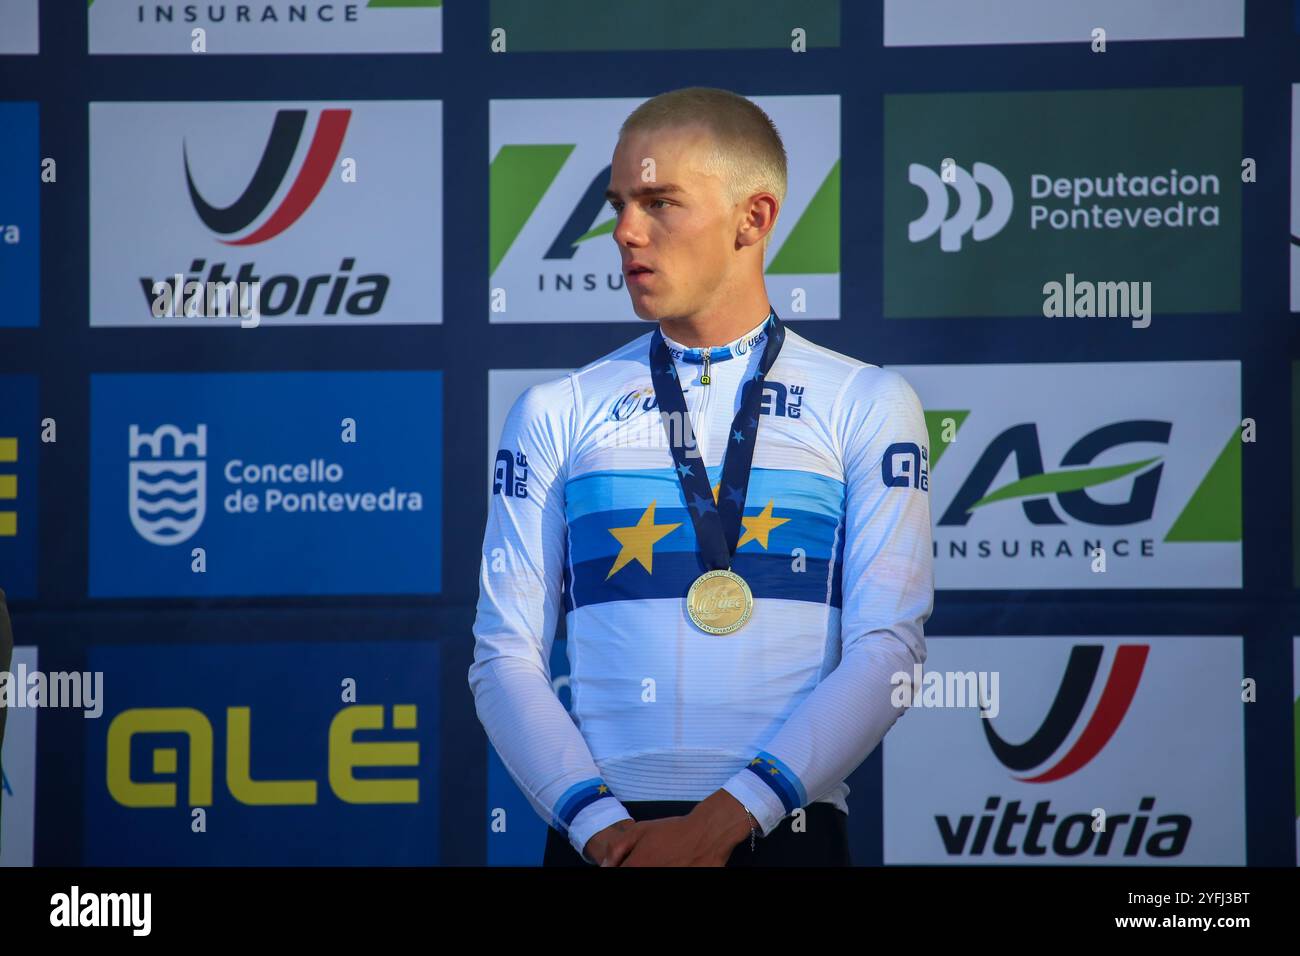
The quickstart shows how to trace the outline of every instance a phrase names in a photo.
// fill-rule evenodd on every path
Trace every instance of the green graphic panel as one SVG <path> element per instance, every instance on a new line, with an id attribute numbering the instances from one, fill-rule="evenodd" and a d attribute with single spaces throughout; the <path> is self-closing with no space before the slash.
<path id="1" fill-rule="evenodd" d="M 1005 93 L 907 94 L 884 97 L 884 314 L 888 317 L 1019 315 L 1043 318 L 1044 284 L 1074 274 L 1076 282 L 1150 281 L 1153 321 L 1170 313 L 1240 311 L 1242 123 L 1240 87 Z M 1011 186 L 1011 215 L 1000 231 L 977 242 L 970 226 L 961 235 L 959 251 L 942 251 L 939 233 L 911 242 L 907 227 L 928 209 L 926 193 L 908 180 L 913 162 L 939 176 L 945 158 L 969 174 L 978 162 L 994 167 Z M 947 185 L 946 219 L 959 220 L 960 201 L 955 186 Z M 1163 224 L 1167 215 L 1195 225 L 1146 225 L 1149 209 L 1156 210 Z M 988 215 L 994 202 L 989 188 L 978 185 L 980 216 Z M 1202 209 L 1217 206 L 1218 225 L 1201 224 Z M 1071 228 L 1052 228 L 1049 217 L 1061 210 Z M 1201 195 L 1178 191 L 1188 175 Z M 1084 194 L 1089 190 L 1111 192 L 1109 197 Z M 1034 206 L 1042 211 L 1036 226 L 1032 223 Z M 1066 195 L 1055 192 L 1063 180 Z"/>
<path id="2" fill-rule="evenodd" d="M 795 29 L 803 29 L 808 49 L 840 46 L 840 0 L 836 0 L 660 0 L 491 0 L 490 27 L 505 29 L 506 49 L 511 52 L 599 51 L 604 50 L 770 49 L 790 49 Z"/>

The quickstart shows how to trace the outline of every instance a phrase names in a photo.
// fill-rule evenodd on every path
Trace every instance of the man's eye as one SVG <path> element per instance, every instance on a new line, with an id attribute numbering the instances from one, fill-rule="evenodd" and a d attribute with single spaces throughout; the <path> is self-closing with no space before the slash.
<path id="1" fill-rule="evenodd" d="M 652 201 L 651 205 L 654 206 L 655 204 L 662 203 L 666 206 L 669 204 L 666 200 L 659 198 L 661 199 L 656 199 Z"/>

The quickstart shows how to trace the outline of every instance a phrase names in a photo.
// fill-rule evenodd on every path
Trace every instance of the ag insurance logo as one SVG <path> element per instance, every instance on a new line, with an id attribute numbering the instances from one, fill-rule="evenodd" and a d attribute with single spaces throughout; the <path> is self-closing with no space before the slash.
<path id="1" fill-rule="evenodd" d="M 92 375 L 90 595 L 94 597 L 340 594 L 436 594 L 440 590 L 441 372 L 308 372 L 275 373 Z"/>
<path id="2" fill-rule="evenodd" d="M 89 0 L 88 41 L 90 54 L 203 54 L 434 53 L 442 50 L 442 0 L 263 0 L 213 3 L 157 2 L 141 3 L 136 0 Z M 201 51 L 195 31 L 201 31 Z"/>
<path id="3" fill-rule="evenodd" d="M 441 322 L 441 103 L 429 101 L 351 103 L 91 103 L 91 325 L 168 327 L 189 326 L 417 324 Z"/>
<path id="4" fill-rule="evenodd" d="M 896 366 L 922 399 L 929 431 L 936 584 L 943 589 L 1241 587 L 1242 559 L 1240 363 L 1212 362 L 1035 364 L 991 366 Z"/>
<path id="5" fill-rule="evenodd" d="M 642 102 L 636 99 L 495 100 L 490 103 L 489 319 L 493 322 L 568 322 L 636 320 L 624 282 L 620 255 L 612 237 L 617 218 L 604 194 L 610 183 L 610 166 L 620 124 Z M 779 128 L 788 153 L 788 191 L 766 250 L 765 278 L 772 302 L 791 302 L 796 289 L 803 289 L 805 311 L 794 318 L 838 319 L 840 314 L 840 101 L 838 96 L 770 96 L 753 98 Z"/>
<path id="6" fill-rule="evenodd" d="M 913 707 L 899 719 L 884 744 L 884 862 L 918 864 L 1245 865 L 1245 780 L 1241 691 L 1242 643 L 1239 637 L 1036 637 L 931 639 L 927 670 L 1000 672 L 1000 709 L 996 718 L 983 718 L 973 709 Z"/>

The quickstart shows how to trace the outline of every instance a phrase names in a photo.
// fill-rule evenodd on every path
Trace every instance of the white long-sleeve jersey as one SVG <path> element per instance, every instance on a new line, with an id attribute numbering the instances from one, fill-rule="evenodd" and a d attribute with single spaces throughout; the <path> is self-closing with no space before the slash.
<path id="1" fill-rule="evenodd" d="M 629 815 L 622 801 L 703 799 L 721 787 L 750 809 L 765 835 L 793 810 L 819 800 L 846 810 L 847 777 L 873 750 L 902 711 L 891 702 L 892 676 L 926 660 L 923 626 L 934 606 L 927 429 L 919 399 L 900 375 L 815 345 L 786 327 L 784 346 L 766 379 L 740 540 L 731 568 L 751 586 L 755 607 L 748 623 L 728 636 L 710 635 L 691 624 L 684 606 L 688 587 L 704 570 L 650 379 L 650 333 L 562 378 L 531 387 L 515 402 L 503 429 L 483 545 L 474 660 L 468 672 L 478 716 L 507 769 L 539 814 L 582 852 L 589 837 Z M 767 320 L 734 342 L 707 351 L 666 340 L 678 369 L 698 450 L 715 494 L 743 380 L 754 375 L 765 344 Z M 572 715 L 553 693 L 548 662 L 560 608 L 566 615 Z M 700 384 L 708 351 L 710 384 Z"/>

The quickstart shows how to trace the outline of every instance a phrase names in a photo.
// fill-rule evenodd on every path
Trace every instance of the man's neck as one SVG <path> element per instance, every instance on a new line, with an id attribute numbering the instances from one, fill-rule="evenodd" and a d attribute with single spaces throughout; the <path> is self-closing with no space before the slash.
<path id="1" fill-rule="evenodd" d="M 691 316 L 665 317 L 659 323 L 664 335 L 676 342 L 687 347 L 700 348 L 724 345 L 739 338 L 764 321 L 769 313 L 770 308 L 765 291 L 739 305 L 729 304 L 726 308 L 699 313 Z"/>

